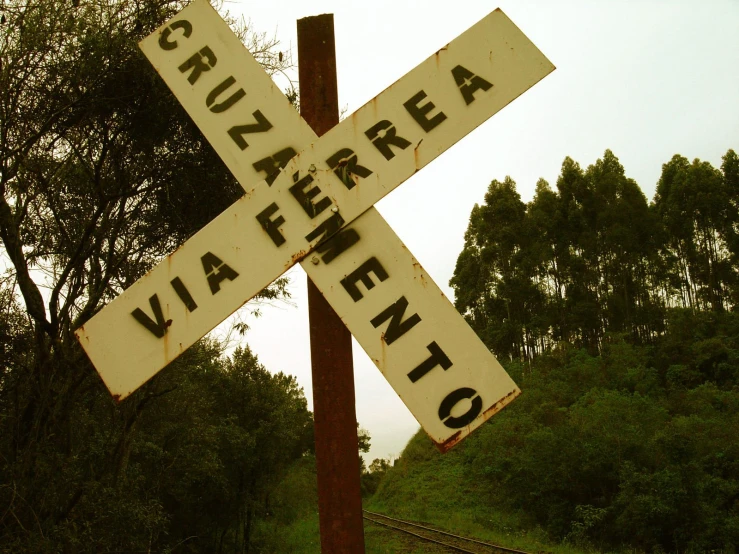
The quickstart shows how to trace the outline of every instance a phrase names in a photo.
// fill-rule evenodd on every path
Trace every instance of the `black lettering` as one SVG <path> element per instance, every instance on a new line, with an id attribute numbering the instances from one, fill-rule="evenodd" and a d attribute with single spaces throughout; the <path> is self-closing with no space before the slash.
<path id="1" fill-rule="evenodd" d="M 224 92 L 234 84 L 236 83 L 234 76 L 230 76 L 214 88 L 209 94 L 206 99 L 206 106 L 214 113 L 222 113 L 231 107 L 242 98 L 246 95 L 245 91 L 241 88 L 234 93 L 224 101 L 218 104 L 212 105 L 220 94 Z"/>
<path id="2" fill-rule="evenodd" d="M 188 76 L 188 82 L 193 85 L 199 78 L 203 72 L 208 71 L 217 64 L 217 60 L 211 49 L 207 46 L 206 46 L 198 52 L 194 54 L 186 61 L 179 66 L 179 70 L 182 74 L 192 69 L 192 71 Z"/>
<path id="3" fill-rule="evenodd" d="M 390 322 L 383 336 L 383 340 L 389 345 L 401 337 L 422 320 L 417 312 L 404 321 L 402 321 L 405 311 L 408 306 L 408 301 L 404 296 L 384 310 L 370 321 L 374 328 L 378 328 L 379 326 L 390 318 Z"/>
<path id="4" fill-rule="evenodd" d="M 183 29 L 183 35 L 185 38 L 189 38 L 192 32 L 192 26 L 188 20 L 181 20 L 171 23 L 161 34 L 158 41 L 160 46 L 163 50 L 172 50 L 178 47 L 177 40 L 170 40 L 169 38 L 172 32 L 177 29 Z"/>
<path id="5" fill-rule="evenodd" d="M 357 183 L 352 179 L 352 175 L 365 178 L 372 174 L 371 170 L 357 163 L 358 159 L 354 151 L 348 148 L 342 148 L 326 160 L 327 165 L 331 168 L 347 189 L 352 189 Z"/>
<path id="6" fill-rule="evenodd" d="M 149 303 L 155 317 L 156 321 L 153 320 L 139 308 L 136 308 L 132 313 L 134 318 L 157 338 L 162 338 L 167 331 L 168 327 L 172 324 L 172 319 L 165 321 L 158 295 L 155 294 L 149 298 Z"/>
<path id="7" fill-rule="evenodd" d="M 466 387 L 458 389 L 447 395 L 442 402 L 438 411 L 439 419 L 448 427 L 454 429 L 458 429 L 468 425 L 479 415 L 482 410 L 482 399 L 474 389 Z M 455 405 L 463 399 L 472 399 L 470 408 L 466 413 L 458 417 L 452 417 L 451 412 Z"/>
<path id="8" fill-rule="evenodd" d="M 252 133 L 265 132 L 271 129 L 273 126 L 259 110 L 257 110 L 252 114 L 258 123 L 233 126 L 228 131 L 229 135 L 240 148 L 241 150 L 245 150 L 248 146 L 242 135 Z"/>
<path id="9" fill-rule="evenodd" d="M 322 192 L 318 187 L 313 187 L 306 189 L 313 181 L 313 177 L 309 174 L 301 179 L 297 180 L 298 174 L 296 173 L 293 177 L 295 184 L 290 187 L 289 191 L 298 202 L 310 218 L 313 219 L 328 208 L 332 203 L 331 199 L 325 196 L 314 204 L 311 200 Z"/>
<path id="10" fill-rule="evenodd" d="M 324 235 L 317 244 L 323 243 L 333 236 L 334 234 L 338 232 L 345 222 L 338 212 L 334 212 L 330 217 L 325 220 L 306 236 L 305 239 L 310 242 L 314 240 L 323 234 Z"/>
<path id="11" fill-rule="evenodd" d="M 216 256 L 210 252 L 208 252 L 200 258 L 210 287 L 211 293 L 214 295 L 220 291 L 220 283 L 226 279 L 232 281 L 237 278 L 239 274 L 229 266 L 223 262 Z"/>
<path id="12" fill-rule="evenodd" d="M 279 174 L 280 170 L 284 168 L 287 164 L 297 153 L 293 148 L 288 147 L 272 155 L 253 163 L 253 166 L 256 171 L 262 171 L 267 174 L 266 181 L 270 187 Z"/>
<path id="13" fill-rule="evenodd" d="M 430 119 L 426 118 L 428 113 L 435 109 L 435 105 L 431 102 L 428 102 L 422 106 L 418 106 L 418 103 L 423 100 L 428 95 L 422 90 L 406 101 L 403 105 L 411 116 L 421 127 L 424 131 L 428 133 L 445 120 L 448 117 L 441 111 Z"/>
<path id="14" fill-rule="evenodd" d="M 420 364 L 408 374 L 409 379 L 414 383 L 416 382 L 437 366 L 441 366 L 443 370 L 449 369 L 452 365 L 452 363 L 435 341 L 426 346 L 431 354 L 429 358 L 428 358 Z"/>
<path id="15" fill-rule="evenodd" d="M 177 277 L 170 281 L 173 288 L 182 302 L 184 303 L 189 312 L 193 312 L 198 306 L 187 289 L 184 284 L 179 277 Z"/>
<path id="16" fill-rule="evenodd" d="M 370 277 L 369 273 L 374 273 L 378 280 L 382 282 L 388 279 L 389 275 L 376 257 L 372 257 L 366 261 L 360 266 L 340 281 L 341 284 L 355 303 L 363 298 L 363 294 L 359 290 L 356 283 L 361 281 L 368 291 L 374 288 L 375 284 Z"/>
<path id="17" fill-rule="evenodd" d="M 390 121 L 386 120 L 382 120 L 366 131 L 365 135 L 371 140 L 373 144 L 387 160 L 391 160 L 396 155 L 390 148 L 391 145 L 404 150 L 412 143 L 396 134 L 396 129 Z"/>
<path id="18" fill-rule="evenodd" d="M 341 231 L 328 240 L 323 243 L 315 249 L 320 254 L 324 255 L 320 258 L 324 263 L 329 264 L 337 257 L 359 241 L 359 235 L 356 230 L 350 228 Z"/>
<path id="19" fill-rule="evenodd" d="M 474 92 L 480 89 L 487 92 L 493 85 L 487 81 L 460 65 L 458 65 L 450 71 L 467 105 L 471 104 L 475 99 Z"/>
<path id="20" fill-rule="evenodd" d="M 280 215 L 275 220 L 269 219 L 273 214 L 279 210 L 278 205 L 274 202 L 256 216 L 263 229 L 264 229 L 277 247 L 287 242 L 279 230 L 279 228 L 285 221 L 284 217 Z"/>

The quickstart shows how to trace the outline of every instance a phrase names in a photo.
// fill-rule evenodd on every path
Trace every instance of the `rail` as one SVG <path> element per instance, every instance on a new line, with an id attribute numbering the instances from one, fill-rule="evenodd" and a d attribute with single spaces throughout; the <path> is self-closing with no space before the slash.
<path id="1" fill-rule="evenodd" d="M 469 550 L 465 547 L 453 544 L 420 534 L 411 530 L 374 519 L 375 518 L 382 518 L 413 529 L 433 533 L 454 539 L 463 543 L 468 543 L 475 546 L 468 546 L 468 548 L 481 547 L 487 548 L 486 552 L 495 551 L 516 554 L 530 554 L 520 550 L 512 549 L 486 542 L 457 535 L 408 521 L 384 515 L 379 513 L 363 510 L 364 514 L 369 514 L 370 517 L 363 515 L 364 519 L 381 526 L 405 533 L 416 537 L 422 540 L 440 545 L 458 552 L 470 554 L 481 554 L 479 550 Z"/>

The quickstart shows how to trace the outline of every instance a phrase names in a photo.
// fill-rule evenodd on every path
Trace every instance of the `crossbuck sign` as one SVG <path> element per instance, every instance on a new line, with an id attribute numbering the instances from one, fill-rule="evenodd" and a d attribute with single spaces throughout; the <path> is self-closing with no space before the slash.
<path id="1" fill-rule="evenodd" d="M 434 442 L 444 452 L 519 395 L 519 389 L 372 205 L 479 125 L 555 69 L 552 64 L 500 10 L 496 10 L 441 49 L 319 139 L 206 0 L 196 0 L 139 45 L 246 192 L 244 196 L 75 332 L 114 398 L 123 399 L 298 261 Z"/>

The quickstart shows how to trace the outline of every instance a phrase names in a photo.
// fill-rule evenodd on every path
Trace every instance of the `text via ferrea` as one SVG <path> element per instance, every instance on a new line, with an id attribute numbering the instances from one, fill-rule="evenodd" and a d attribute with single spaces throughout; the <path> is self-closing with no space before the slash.
<path id="1" fill-rule="evenodd" d="M 198 0 L 141 43 L 142 49 L 248 193 L 78 331 L 80 340 L 112 393 L 125 397 L 284 271 L 316 248 L 301 264 L 434 441 L 445 450 L 517 395 L 519 390 L 371 205 L 483 121 L 550 72 L 554 67 L 500 11 L 496 11 L 456 39 L 319 140 L 206 1 Z M 267 179 L 250 191 L 248 185 Z"/>

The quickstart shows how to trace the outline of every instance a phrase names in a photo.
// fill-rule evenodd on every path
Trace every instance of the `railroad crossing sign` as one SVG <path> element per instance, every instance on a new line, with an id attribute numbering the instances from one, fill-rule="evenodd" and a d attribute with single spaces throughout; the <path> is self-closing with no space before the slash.
<path id="1" fill-rule="evenodd" d="M 415 68 L 319 139 L 206 0 L 196 0 L 140 43 L 140 47 L 247 193 L 75 332 L 114 398 L 123 399 L 298 261 L 437 446 L 446 451 L 516 397 L 519 389 L 372 205 L 480 124 L 555 69 L 552 64 L 501 11 L 497 9 Z"/>

